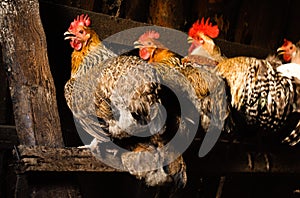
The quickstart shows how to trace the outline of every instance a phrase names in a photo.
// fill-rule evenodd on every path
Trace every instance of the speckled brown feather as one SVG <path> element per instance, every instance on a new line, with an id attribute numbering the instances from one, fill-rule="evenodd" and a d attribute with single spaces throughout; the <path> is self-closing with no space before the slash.
<path id="1" fill-rule="evenodd" d="M 196 63 L 200 65 L 205 65 L 214 67 L 215 66 L 219 63 L 218 62 L 214 60 L 203 56 L 195 55 L 188 55 L 182 59 L 182 62 L 185 63 L 189 62 L 192 63 Z"/>
<path id="2" fill-rule="evenodd" d="M 117 144 L 122 146 L 129 151 L 131 157 L 126 157 L 121 166 L 125 166 L 130 167 L 134 166 L 135 160 L 141 151 L 156 151 L 163 147 L 169 139 L 164 138 L 165 133 L 171 133 L 171 138 L 176 131 L 180 122 L 177 115 L 169 115 L 165 124 L 164 122 L 162 109 L 158 104 L 162 103 L 161 98 L 173 100 L 162 94 L 160 85 L 161 79 L 165 79 L 156 69 L 137 57 L 133 56 L 116 56 L 102 44 L 94 31 L 86 27 L 85 29 L 92 36 L 81 50 L 75 50 L 72 54 L 72 64 L 71 77 L 65 86 L 65 97 L 69 106 L 73 113 L 77 125 L 81 127 L 88 133 L 98 140 L 92 145 L 91 149 L 97 157 L 103 157 L 105 150 L 102 145 L 112 140 Z M 132 174 L 143 180 L 150 186 L 163 185 L 167 182 L 175 183 L 175 188 L 186 185 L 186 169 L 185 164 L 181 156 L 172 162 L 165 172 L 162 166 L 155 170 L 148 170 L 144 175 L 136 174 L 136 170 L 130 170 Z M 141 132 L 148 132 L 153 137 L 139 138 L 134 138 Z M 168 158 L 168 154 L 163 152 L 159 154 L 164 158 Z M 175 89 L 181 91 L 180 85 L 173 84 Z M 171 76 L 169 70 L 165 70 L 165 75 Z M 189 86 L 184 90 L 190 90 Z M 187 128 L 183 127 L 180 132 Z M 167 82 L 171 82 L 169 78 Z"/>
<path id="3" fill-rule="evenodd" d="M 207 83 L 203 78 L 199 69 L 194 67 L 190 64 L 182 64 L 181 59 L 182 61 L 182 57 L 181 57 L 169 50 L 165 48 L 157 48 L 151 57 L 148 62 L 150 63 L 154 63 L 154 62 L 158 63 L 162 63 L 167 65 L 171 68 L 175 68 L 177 70 L 181 73 L 188 79 L 195 91 L 197 96 L 200 98 L 202 98 L 208 95 L 208 87 Z M 207 63 L 211 63 L 213 62 L 205 61 L 203 62 Z"/>
<path id="4" fill-rule="evenodd" d="M 65 84 L 64 91 L 66 101 L 70 109 L 72 110 L 72 99 L 73 87 L 75 82 L 77 78 L 87 73 L 89 69 L 93 68 L 96 64 L 97 66 L 110 57 L 114 57 L 115 55 L 102 44 L 98 36 L 92 29 L 86 27 L 86 31 L 91 35 L 91 37 L 86 46 L 84 46 L 82 50 L 79 51 L 75 50 L 72 52 L 71 59 L 71 77 L 69 81 Z M 96 54 L 94 53 L 99 54 L 95 60 L 95 55 L 92 55 L 91 57 L 95 61 L 86 65 L 84 62 L 86 58 L 89 54 Z"/>
<path id="5" fill-rule="evenodd" d="M 134 149 L 134 153 L 124 153 L 122 156 L 122 162 L 131 174 L 136 176 L 138 178 L 146 178 L 146 183 L 150 186 L 160 186 L 168 184 L 171 184 L 171 186 L 182 188 L 186 186 L 187 180 L 186 169 L 186 165 L 182 156 L 177 153 L 172 152 L 166 153 L 159 151 L 160 147 L 155 147 L 151 145 L 147 144 L 138 144 L 136 148 Z M 143 153 L 148 152 L 147 155 L 150 156 L 145 159 L 152 159 L 152 161 L 144 161 L 145 157 Z M 143 164 L 133 164 L 132 161 L 143 161 Z M 145 170 L 150 170 L 157 169 L 154 171 L 142 171 Z M 171 161 L 170 163 L 167 161 Z M 178 155 L 178 157 L 175 156 Z M 172 159 L 175 158 L 175 160 Z"/>
<path id="6" fill-rule="evenodd" d="M 207 83 L 209 83 L 204 78 L 201 72 L 198 68 L 192 67 L 192 65 L 186 65 L 178 70 L 184 75 L 185 76 L 186 76 L 189 81 L 194 89 L 198 98 L 203 98 L 209 95 L 209 88 Z"/>

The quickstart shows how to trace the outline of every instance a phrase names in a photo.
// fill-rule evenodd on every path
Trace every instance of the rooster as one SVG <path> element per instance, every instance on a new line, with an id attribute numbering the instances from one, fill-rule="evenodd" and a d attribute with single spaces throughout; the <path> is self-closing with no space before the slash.
<path id="1" fill-rule="evenodd" d="M 196 58 L 199 56 L 206 57 L 216 62 L 220 62 L 221 61 L 225 58 L 221 53 L 221 51 L 219 47 L 214 43 L 213 38 L 216 38 L 219 34 L 219 30 L 217 25 L 212 25 L 209 18 L 205 21 L 203 17 L 200 21 L 196 21 L 189 30 L 188 33 L 189 37 L 188 38 L 188 42 L 192 44 L 191 45 L 188 51 L 188 56 L 192 59 Z"/>
<path id="2" fill-rule="evenodd" d="M 136 56 L 124 55 L 117 56 L 103 45 L 95 31 L 90 28 L 90 18 L 86 15 L 81 15 L 74 20 L 65 34 L 65 39 L 70 40 L 70 45 L 74 49 L 71 59 L 71 77 L 65 86 L 65 96 L 68 106 L 72 111 L 77 125 L 94 138 L 91 144 L 87 146 L 96 156 L 112 166 L 127 170 L 139 179 L 143 179 L 150 186 L 158 186 L 172 183 L 177 187 L 184 187 L 187 181 L 185 164 L 180 154 L 181 150 L 170 144 L 166 145 L 170 139 L 176 136 L 175 132 L 188 133 L 187 122 L 191 122 L 192 118 L 183 120 L 182 112 L 178 108 L 178 100 L 160 84 L 162 78 L 166 84 L 169 77 L 174 76 L 179 79 L 178 74 L 166 69 L 164 74 L 160 73 L 153 66 Z M 180 79 L 177 83 L 173 81 L 171 86 L 182 95 L 191 92 L 189 87 L 184 84 L 180 84 Z"/>
<path id="3" fill-rule="evenodd" d="M 135 41 L 135 47 L 139 49 L 139 54 L 141 58 L 155 65 L 158 69 L 164 65 L 181 73 L 187 81 L 186 83 L 190 84 L 196 93 L 197 98 L 194 102 L 197 109 L 200 114 L 200 118 L 202 129 L 207 132 L 218 129 L 220 133 L 222 126 L 221 126 L 227 115 L 227 110 L 226 106 L 227 102 L 226 98 L 224 81 L 209 68 L 217 63 L 203 56 L 191 61 L 188 57 L 183 57 L 170 50 L 158 41 L 159 33 L 154 31 L 148 31 L 141 35 L 137 41 Z M 211 118 L 215 119 L 213 123 Z"/>
<path id="4" fill-rule="evenodd" d="M 298 96 L 299 90 L 299 79 L 290 76 L 277 70 L 278 66 L 278 62 L 259 59 L 252 57 L 236 57 L 232 58 L 221 58 L 216 68 L 217 73 L 226 80 L 228 86 L 230 91 L 231 103 L 231 116 L 235 126 L 239 132 L 246 131 L 250 133 L 258 132 L 261 137 L 267 136 L 266 140 L 275 140 L 273 142 L 286 142 L 293 146 L 300 141 L 300 129 L 299 114 L 300 96 Z M 198 39 L 194 36 L 201 34 L 201 30 L 198 30 L 199 23 L 195 23 L 191 28 L 189 32 L 194 41 Z M 212 45 L 209 49 L 215 49 L 212 39 L 206 37 Z M 216 53 L 206 50 L 213 58 Z M 191 53 L 198 56 L 198 52 L 192 49 Z"/>

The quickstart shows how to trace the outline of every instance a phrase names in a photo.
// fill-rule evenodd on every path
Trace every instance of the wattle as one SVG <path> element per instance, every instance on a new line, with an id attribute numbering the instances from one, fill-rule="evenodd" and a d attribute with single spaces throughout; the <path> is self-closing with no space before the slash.
<path id="1" fill-rule="evenodd" d="M 290 62 L 291 60 L 291 56 L 289 54 L 285 54 L 284 53 L 283 58 L 286 62 Z"/>
<path id="2" fill-rule="evenodd" d="M 81 50 L 82 46 L 82 44 L 79 40 L 75 39 L 73 40 L 71 40 L 70 43 L 71 47 L 78 51 Z"/>
<path id="3" fill-rule="evenodd" d="M 144 60 L 148 60 L 150 58 L 150 54 L 146 48 L 141 48 L 139 51 L 139 56 Z"/>

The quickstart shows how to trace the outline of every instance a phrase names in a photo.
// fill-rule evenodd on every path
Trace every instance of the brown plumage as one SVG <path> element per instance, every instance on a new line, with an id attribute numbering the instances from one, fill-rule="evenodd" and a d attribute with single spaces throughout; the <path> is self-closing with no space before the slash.
<path id="1" fill-rule="evenodd" d="M 65 36 L 65 40 L 70 40 L 70 45 L 74 50 L 71 56 L 71 76 L 69 80 L 65 86 L 65 95 L 66 101 L 70 109 L 72 110 L 72 98 L 73 86 L 78 77 L 86 74 L 91 69 L 96 65 L 102 64 L 102 62 L 112 57 L 117 56 L 113 52 L 107 49 L 101 42 L 97 34 L 94 30 L 89 27 L 91 22 L 88 16 L 81 15 L 76 17 L 68 29 L 64 34 Z M 94 59 L 93 61 L 89 61 L 89 59 Z"/>
<path id="2" fill-rule="evenodd" d="M 215 73 L 212 68 L 216 65 L 216 62 L 206 57 L 197 57 L 199 61 L 194 61 L 184 58 L 168 49 L 156 39 L 159 37 L 154 38 L 147 38 L 147 31 L 135 42 L 136 46 L 140 51 L 140 57 L 152 64 L 159 72 L 161 68 L 167 67 L 180 73 L 185 80 L 184 84 L 189 84 L 195 93 L 196 98 L 192 101 L 197 109 L 200 116 L 201 128 L 206 132 L 210 132 L 213 128 L 221 131 L 223 128 L 223 123 L 228 114 L 227 110 L 227 101 L 224 81 L 217 75 Z M 152 31 L 153 34 L 157 35 L 159 33 Z M 172 81 L 176 81 L 176 77 L 173 77 Z"/>
<path id="3" fill-rule="evenodd" d="M 147 32 L 140 36 L 139 40 L 135 42 L 136 46 L 140 51 L 140 57 L 145 60 L 146 60 L 150 63 L 161 63 L 165 64 L 171 68 L 175 69 L 184 75 L 188 80 L 194 89 L 198 98 L 203 98 L 209 94 L 209 88 L 208 83 L 202 73 L 205 72 L 198 66 L 214 66 L 218 63 L 206 57 L 195 56 L 191 56 L 192 60 L 187 57 L 183 57 L 173 52 L 164 46 L 157 40 L 160 34 L 154 31 L 149 31 L 157 36 L 154 38 L 149 36 L 149 32 Z"/>
<path id="4" fill-rule="evenodd" d="M 162 67 L 159 70 L 138 57 L 126 55 L 117 56 L 104 46 L 95 32 L 89 26 L 91 21 L 87 16 L 81 15 L 74 20 L 65 34 L 74 50 L 72 54 L 72 66 L 71 77 L 65 86 L 65 95 L 68 105 L 73 113 L 76 125 L 95 138 L 89 147 L 97 157 L 112 166 L 127 170 L 138 178 L 144 180 L 149 186 L 164 185 L 171 182 L 176 187 L 184 187 L 186 183 L 186 169 L 182 157 L 178 153 L 183 152 L 182 148 L 177 148 L 173 145 L 165 146 L 177 133 L 185 134 L 185 138 L 190 138 L 188 125 L 193 125 L 193 109 L 190 110 L 188 120 L 181 115 L 180 106 L 178 100 L 170 90 L 162 85 L 169 84 L 171 89 L 187 100 L 193 100 L 192 90 L 186 81 L 182 82 L 179 73 Z M 146 158 L 141 162 L 139 161 L 143 155 L 158 156 L 157 161 Z M 144 169 L 135 169 L 136 165 L 141 165 L 148 164 Z"/>

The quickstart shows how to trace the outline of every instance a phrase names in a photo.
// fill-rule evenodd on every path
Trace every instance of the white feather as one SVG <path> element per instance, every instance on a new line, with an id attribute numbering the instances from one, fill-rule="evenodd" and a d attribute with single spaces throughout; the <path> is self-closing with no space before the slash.
<path id="1" fill-rule="evenodd" d="M 277 66 L 277 71 L 281 73 L 282 73 L 283 76 L 290 77 L 288 78 L 294 77 L 298 78 L 300 81 L 300 64 L 292 63 L 286 63 L 288 64 L 284 64 L 278 67 Z"/>

